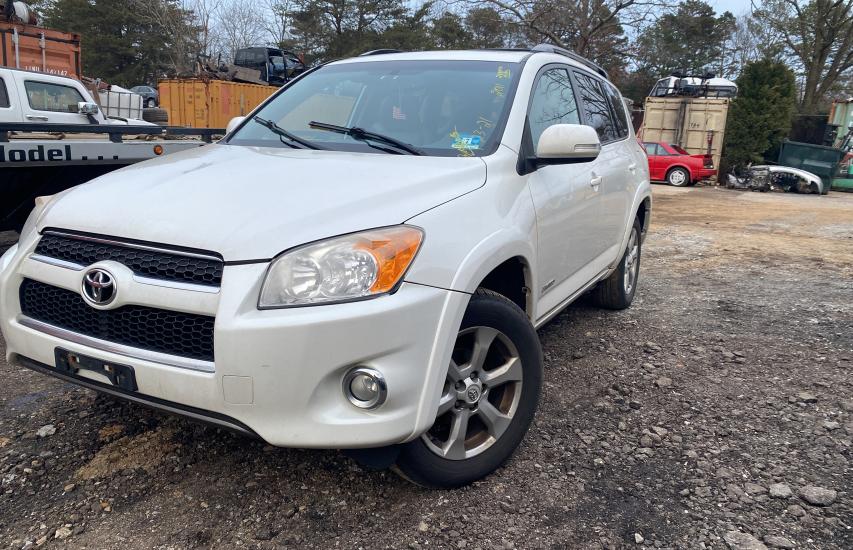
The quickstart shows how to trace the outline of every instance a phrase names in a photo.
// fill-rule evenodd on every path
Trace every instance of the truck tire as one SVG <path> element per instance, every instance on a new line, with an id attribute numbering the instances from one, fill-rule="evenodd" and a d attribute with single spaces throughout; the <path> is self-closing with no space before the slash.
<path id="1" fill-rule="evenodd" d="M 419 438 L 401 446 L 394 469 L 405 478 L 421 486 L 449 488 L 463 486 L 486 476 L 502 465 L 513 453 L 521 442 L 533 418 L 538 403 L 543 374 L 543 363 L 541 347 L 537 334 L 526 314 L 512 301 L 497 293 L 481 289 L 472 296 L 463 318 L 439 403 L 439 412 L 433 426 Z"/>
<path id="2" fill-rule="evenodd" d="M 685 187 L 691 185 L 691 180 L 690 173 L 685 169 L 681 167 L 675 167 L 668 172 L 666 178 L 667 181 L 670 185 L 678 187 Z"/>
<path id="3" fill-rule="evenodd" d="M 143 120 L 154 123 L 162 125 L 168 125 L 169 120 L 168 116 L 168 112 L 164 109 L 158 108 L 144 108 L 142 114 Z"/>
<path id="4" fill-rule="evenodd" d="M 635 294 L 639 278 L 641 254 L 641 226 L 639 220 L 635 218 L 628 240 L 628 244 L 616 270 L 606 279 L 600 282 L 593 291 L 594 301 L 601 307 L 614 310 L 627 309 L 631 304 Z"/>

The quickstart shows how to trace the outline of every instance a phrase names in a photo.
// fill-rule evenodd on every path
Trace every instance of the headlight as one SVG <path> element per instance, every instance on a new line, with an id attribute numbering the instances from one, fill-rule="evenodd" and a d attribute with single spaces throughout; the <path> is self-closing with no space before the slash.
<path id="1" fill-rule="evenodd" d="M 267 273 L 261 292 L 258 307 L 262 309 L 322 304 L 363 299 L 394 291 L 414 258 L 423 240 L 423 230 L 409 226 L 396 226 L 347 235 L 314 243 L 289 251 L 274 259 Z"/>

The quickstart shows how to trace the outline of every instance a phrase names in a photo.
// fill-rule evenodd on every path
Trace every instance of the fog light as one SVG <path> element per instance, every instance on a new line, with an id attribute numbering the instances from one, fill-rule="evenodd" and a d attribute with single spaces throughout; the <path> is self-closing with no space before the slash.
<path id="1" fill-rule="evenodd" d="M 363 367 L 359 367 L 349 371 L 343 381 L 343 389 L 344 393 L 350 402 L 359 408 L 372 409 L 377 407 L 384 403 L 387 395 L 387 387 L 384 378 L 379 372 L 374 369 Z"/>

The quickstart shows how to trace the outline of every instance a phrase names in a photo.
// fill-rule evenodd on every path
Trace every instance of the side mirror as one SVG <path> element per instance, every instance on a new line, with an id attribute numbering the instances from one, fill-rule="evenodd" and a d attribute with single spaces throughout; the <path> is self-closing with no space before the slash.
<path id="1" fill-rule="evenodd" d="M 77 102 L 78 114 L 89 115 L 96 115 L 100 109 L 97 103 L 91 102 Z"/>
<path id="2" fill-rule="evenodd" d="M 239 116 L 231 119 L 226 127 L 226 134 L 230 134 L 234 130 L 245 120 L 246 116 Z"/>
<path id="3" fill-rule="evenodd" d="M 601 144 L 596 130 L 590 126 L 574 124 L 556 124 L 545 129 L 541 135 L 537 145 L 535 162 L 537 166 L 557 164 L 565 164 L 587 162 L 594 160 L 598 157 L 601 149 Z"/>

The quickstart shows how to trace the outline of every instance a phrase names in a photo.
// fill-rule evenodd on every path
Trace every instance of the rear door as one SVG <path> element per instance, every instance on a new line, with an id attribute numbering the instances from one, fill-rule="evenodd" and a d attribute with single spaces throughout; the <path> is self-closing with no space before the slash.
<path id="1" fill-rule="evenodd" d="M 44 79 L 36 74 L 21 73 L 16 75 L 23 114 L 25 122 L 60 124 L 89 124 L 88 116 L 78 113 L 78 102 L 88 101 L 76 87 L 55 81 Z"/>
<path id="2" fill-rule="evenodd" d="M 539 241 L 539 279 L 540 305 L 543 313 L 557 305 L 579 286 L 595 275 L 587 275 L 585 270 L 600 253 L 596 229 L 599 211 L 597 190 L 590 184 L 594 177 L 591 163 L 543 166 L 530 174 L 528 182 L 536 211 Z M 553 124 L 581 124 L 581 119 L 568 68 L 561 65 L 548 65 L 539 72 L 532 91 L 524 139 L 529 141 L 526 146 L 534 150 L 543 131 Z M 569 281 L 573 277 L 581 282 Z"/>
<path id="3" fill-rule="evenodd" d="M 594 223 L 596 250 L 601 256 L 596 264 L 602 269 L 612 262 L 619 251 L 624 235 L 626 220 L 636 186 L 634 179 L 639 169 L 638 160 L 628 138 L 630 133 L 621 96 L 609 83 L 589 73 L 576 69 L 573 74 L 577 86 L 584 122 L 597 130 L 602 146 L 600 155 L 593 163 L 592 181 L 598 181 L 597 192 L 600 212 Z"/>

